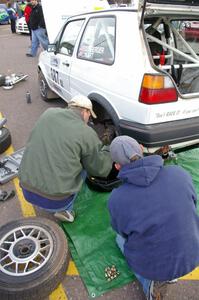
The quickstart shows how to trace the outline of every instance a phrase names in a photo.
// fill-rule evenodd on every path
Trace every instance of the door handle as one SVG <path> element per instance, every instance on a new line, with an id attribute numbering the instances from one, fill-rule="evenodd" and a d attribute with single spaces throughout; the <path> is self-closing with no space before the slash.
<path id="1" fill-rule="evenodd" d="M 62 64 L 68 67 L 71 65 L 66 61 L 67 62 L 62 62 Z"/>

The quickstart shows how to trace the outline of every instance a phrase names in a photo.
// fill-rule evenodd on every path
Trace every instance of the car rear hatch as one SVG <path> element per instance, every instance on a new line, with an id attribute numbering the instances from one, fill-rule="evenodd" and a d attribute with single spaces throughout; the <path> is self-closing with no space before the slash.
<path id="1" fill-rule="evenodd" d="M 150 60 L 153 68 L 152 74 L 145 74 L 142 85 L 139 101 L 146 104 L 156 104 L 167 103 L 168 105 L 161 109 L 161 104 L 157 109 L 153 108 L 153 112 L 158 111 L 151 117 L 151 121 L 158 122 L 162 122 L 195 117 L 199 117 L 199 1 L 177 0 L 164 0 L 160 1 L 156 0 L 144 1 L 141 8 L 142 18 L 142 26 L 144 33 Z M 164 108 L 168 108 L 167 112 Z M 154 117 L 159 115 L 159 118 Z"/>

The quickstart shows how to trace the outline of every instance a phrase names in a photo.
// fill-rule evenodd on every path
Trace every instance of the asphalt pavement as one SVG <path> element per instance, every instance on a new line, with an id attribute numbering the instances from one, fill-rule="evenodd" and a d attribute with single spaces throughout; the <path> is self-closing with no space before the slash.
<path id="1" fill-rule="evenodd" d="M 28 75 L 28 80 L 19 83 L 10 90 L 5 90 L 0 86 L 0 113 L 7 118 L 7 126 L 11 132 L 12 140 L 12 146 L 7 153 L 17 150 L 25 146 L 28 137 L 38 117 L 49 107 L 65 107 L 65 102 L 60 99 L 46 103 L 40 97 L 37 76 L 37 67 L 38 57 L 34 58 L 26 57 L 26 53 L 30 44 L 29 36 L 11 33 L 9 25 L 0 25 L 0 74 L 8 75 L 13 74 L 23 73 Z M 55 292 L 49 296 L 48 300 L 89 300 L 87 292 L 74 264 L 71 262 L 67 273 L 62 283 Z M 38 216 L 46 217 L 52 219 L 54 218 L 43 211 L 27 207 L 25 203 L 21 200 L 18 192 L 15 197 L 5 202 L 0 203 L 0 224 L 1 226 L 9 221 L 25 217 Z M 164 300 L 199 300 L 199 272 L 195 272 L 192 276 L 188 276 L 186 280 L 180 280 L 174 284 L 170 284 L 168 288 L 168 293 Z M 99 297 L 102 300 L 145 300 L 140 284 L 136 281 L 118 289 L 116 289 Z M 17 180 L 13 180 L 6 184 L 0 186 L 0 189 L 7 190 L 15 189 L 19 192 L 19 188 Z M 31 103 L 26 103 L 26 91 L 30 92 L 31 98 Z M 0 155 L 1 159 L 6 153 Z"/>

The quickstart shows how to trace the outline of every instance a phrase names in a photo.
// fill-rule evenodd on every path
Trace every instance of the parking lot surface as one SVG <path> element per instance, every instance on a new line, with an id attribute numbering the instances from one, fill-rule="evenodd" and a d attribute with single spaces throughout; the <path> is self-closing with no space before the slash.
<path id="1" fill-rule="evenodd" d="M 26 142 L 31 130 L 39 116 L 49 107 L 57 106 L 64 107 L 65 103 L 61 99 L 46 103 L 40 99 L 37 77 L 37 65 L 38 57 L 34 58 L 30 58 L 25 55 L 30 44 L 29 35 L 11 34 L 9 25 L 0 25 L 0 62 L 0 74 L 9 75 L 13 73 L 23 73 L 28 75 L 28 80 L 19 83 L 10 90 L 5 90 L 0 86 L 0 111 L 3 116 L 7 118 L 7 126 L 11 132 L 12 140 L 12 145 L 5 154 L 10 153 L 23 147 Z M 16 196 L 6 202 L 0 202 L 0 224 L 1 226 L 9 221 L 21 218 L 41 216 L 54 220 L 52 216 L 27 204 L 21 195 L 18 180 L 14 179 L 8 183 L 0 186 L 0 189 L 7 190 L 16 189 Z M 89 300 L 87 292 L 75 266 L 72 260 L 71 260 L 63 282 L 49 297 L 50 300 Z M 180 280 L 175 284 L 170 284 L 168 290 L 168 294 L 165 300 L 199 300 L 199 271 L 195 271 L 191 276 L 187 276 L 185 280 Z M 145 299 L 140 286 L 137 281 L 118 289 L 116 289 L 101 296 L 99 298 L 103 300 L 117 300 L 121 299 L 130 300 L 143 300 Z M 29 91 L 31 96 L 31 103 L 26 103 L 26 91 Z M 3 153 L 0 157 L 1 159 L 4 155 Z"/>

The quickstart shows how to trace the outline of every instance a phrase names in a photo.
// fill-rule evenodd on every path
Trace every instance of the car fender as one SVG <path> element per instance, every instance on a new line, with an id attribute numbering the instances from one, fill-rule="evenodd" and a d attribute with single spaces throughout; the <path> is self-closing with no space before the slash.
<path id="1" fill-rule="evenodd" d="M 119 125 L 119 117 L 117 113 L 113 107 L 107 99 L 103 96 L 97 93 L 90 93 L 88 96 L 89 99 L 93 102 L 94 108 L 95 110 L 95 103 L 97 103 L 102 107 L 103 107 L 106 112 L 107 112 L 117 129 L 118 131 Z M 96 113 L 97 115 L 97 110 Z"/>

